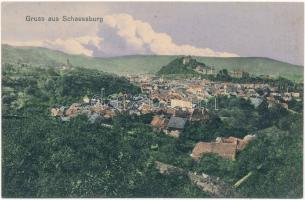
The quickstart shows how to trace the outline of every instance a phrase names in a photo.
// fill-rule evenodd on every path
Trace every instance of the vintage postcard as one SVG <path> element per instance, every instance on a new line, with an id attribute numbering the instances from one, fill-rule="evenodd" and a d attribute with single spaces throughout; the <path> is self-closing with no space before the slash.
<path id="1" fill-rule="evenodd" d="M 260 198 L 303 198 L 303 126 L 304 2 L 84 2 L 38 2 L 1 2 L 1 11 L 2 149 L 2 198 Z"/>

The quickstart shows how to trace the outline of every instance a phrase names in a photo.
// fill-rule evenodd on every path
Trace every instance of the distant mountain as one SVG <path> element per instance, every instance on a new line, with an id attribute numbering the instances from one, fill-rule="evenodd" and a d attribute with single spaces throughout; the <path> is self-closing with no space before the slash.
<path id="1" fill-rule="evenodd" d="M 94 58 L 81 55 L 72 55 L 57 51 L 39 47 L 14 47 L 7 45 L 2 45 L 2 63 L 27 63 L 35 66 L 58 67 L 67 63 L 67 58 L 73 66 L 79 66 L 89 68 L 99 69 L 109 73 L 122 74 L 132 74 L 157 73 L 161 68 L 177 58 L 182 56 L 170 56 L 148 55 L 143 55 L 127 56 L 108 58 Z M 292 80 L 303 80 L 303 66 L 290 64 L 268 58 L 252 57 L 234 57 L 230 58 L 216 57 L 192 57 L 199 62 L 214 67 L 217 71 L 225 68 L 229 70 L 243 70 L 258 75 L 266 75 L 277 76 L 279 75 Z"/>

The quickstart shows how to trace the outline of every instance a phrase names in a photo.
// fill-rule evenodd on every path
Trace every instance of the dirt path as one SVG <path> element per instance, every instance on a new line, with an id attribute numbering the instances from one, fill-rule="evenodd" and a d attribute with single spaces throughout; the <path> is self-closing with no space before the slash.
<path id="1" fill-rule="evenodd" d="M 235 197 L 239 197 L 238 193 L 229 185 L 222 181 L 218 178 L 210 176 L 205 174 L 201 175 L 197 175 L 194 173 L 172 165 L 167 164 L 157 161 L 155 161 L 156 167 L 162 175 L 163 174 L 169 174 L 186 175 L 193 184 L 197 187 L 203 191 L 208 193 L 213 197 L 219 198 L 230 197 L 230 198 Z"/>

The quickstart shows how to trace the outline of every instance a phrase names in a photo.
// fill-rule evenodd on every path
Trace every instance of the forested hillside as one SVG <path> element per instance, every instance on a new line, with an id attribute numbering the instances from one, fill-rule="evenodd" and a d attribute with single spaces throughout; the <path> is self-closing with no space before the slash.
<path id="1" fill-rule="evenodd" d="M 96 70 L 91 70 L 80 68 L 74 68 L 70 70 L 57 70 L 33 67 L 28 65 L 6 65 L 3 69 L 3 75 L 2 82 L 3 86 L 2 95 L 3 144 L 2 186 L 3 196 L 16 198 L 27 197 L 56 197 L 60 198 L 67 197 L 169 197 L 177 196 L 192 197 L 208 196 L 196 188 L 184 177 L 169 177 L 159 174 L 153 165 L 156 151 L 153 146 L 166 144 L 175 141 L 167 136 L 158 136 L 146 125 L 151 119 L 150 115 L 141 117 L 120 115 L 112 120 L 113 128 L 103 127 L 99 124 L 90 124 L 86 116 L 79 116 L 68 122 L 64 122 L 57 118 L 50 117 L 50 108 L 55 105 L 67 105 L 75 102 L 79 102 L 84 95 L 90 96 L 100 92 L 101 87 L 105 88 L 106 95 L 121 92 L 132 94 L 139 93 L 139 88 L 128 83 L 125 79 L 103 73 Z"/>
<path id="2" fill-rule="evenodd" d="M 132 74 L 157 73 L 161 68 L 161 67 L 166 65 L 171 61 L 182 56 L 141 55 L 128 56 L 109 58 L 96 58 L 79 55 L 71 55 L 58 51 L 37 47 L 14 47 L 7 45 L 2 45 L 2 63 L 27 63 L 35 66 L 50 67 L 61 66 L 66 63 L 68 58 L 73 66 L 83 67 L 93 69 L 98 69 L 107 72 L 119 74 Z M 236 57 L 232 58 L 212 57 L 194 57 L 197 61 L 213 67 L 218 71 L 223 69 L 234 70 L 243 70 L 255 75 L 269 75 L 274 77 L 281 76 L 289 79 L 298 81 L 303 80 L 303 66 L 294 65 L 267 58 L 253 57 Z"/>
<path id="3" fill-rule="evenodd" d="M 190 58 L 189 62 L 186 64 L 183 62 L 185 58 L 183 57 L 179 57 L 181 58 L 177 58 L 170 62 L 168 64 L 164 66 L 158 71 L 158 75 L 177 74 L 195 74 L 197 73 L 193 70 L 199 65 L 206 66 L 204 65 L 206 64 L 197 62 L 196 59 Z"/>
<path id="4" fill-rule="evenodd" d="M 243 198 L 301 198 L 303 190 L 303 108 L 299 103 L 294 112 L 279 106 L 269 107 L 263 102 L 257 109 L 246 99 L 235 97 L 218 97 L 218 110 L 213 109 L 214 98 L 206 105 L 210 112 L 209 120 L 205 123 L 191 122 L 186 124 L 186 127 L 179 138 L 174 138 L 159 132 L 154 132 L 150 124 L 153 114 L 132 115 L 121 112 L 111 120 L 110 127 L 105 127 L 98 123 L 89 123 L 86 116 L 80 115 L 68 121 L 63 121 L 50 115 L 50 108 L 56 105 L 67 105 L 80 101 L 84 95 L 91 96 L 100 92 L 100 88 L 105 88 L 106 95 L 120 92 L 134 94 L 140 93 L 139 88 L 129 83 L 126 79 L 104 73 L 97 70 L 73 67 L 72 69 L 41 68 L 22 64 L 18 65 L 6 64 L 2 70 L 2 197 L 29 198 L 105 197 L 213 197 L 211 194 L 201 191 L 184 176 L 160 174 L 154 166 L 154 161 L 161 161 L 199 174 L 203 173 L 217 177 L 232 186 L 239 180 L 250 173 L 249 179 L 235 189 Z M 248 134 L 256 134 L 257 138 L 238 154 L 235 161 L 222 158 L 214 154 L 209 154 L 196 161 L 190 157 L 194 145 L 200 141 L 212 142 L 218 137 L 242 137 Z"/>

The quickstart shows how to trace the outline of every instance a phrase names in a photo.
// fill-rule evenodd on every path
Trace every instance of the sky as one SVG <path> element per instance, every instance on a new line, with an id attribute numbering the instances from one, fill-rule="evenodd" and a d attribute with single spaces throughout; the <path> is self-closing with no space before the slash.
<path id="1" fill-rule="evenodd" d="M 304 53 L 304 6 L 302 2 L 296 3 L 264 3 L 254 2 L 250 3 L 242 2 L 237 3 L 209 2 L 106 2 L 40 2 L 2 2 L 1 27 L 2 44 L 8 44 L 18 46 L 38 46 L 62 51 L 72 54 L 81 54 L 96 57 L 108 57 L 139 54 L 170 55 L 182 55 L 228 57 L 267 57 L 294 64 L 303 65 Z M 104 22 L 50 22 L 46 20 L 49 16 L 62 18 L 62 16 L 85 17 L 102 17 Z M 37 17 L 45 17 L 45 22 L 26 21 L 26 16 Z"/>

